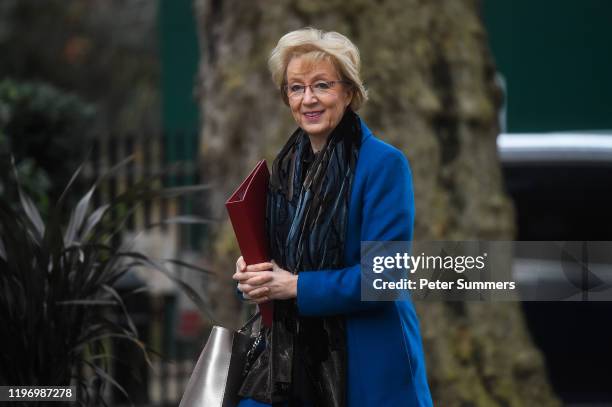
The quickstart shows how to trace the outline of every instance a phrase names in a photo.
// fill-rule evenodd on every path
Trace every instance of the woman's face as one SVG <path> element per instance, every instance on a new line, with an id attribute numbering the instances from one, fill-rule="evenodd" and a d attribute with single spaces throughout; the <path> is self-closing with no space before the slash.
<path id="1" fill-rule="evenodd" d="M 288 101 L 293 116 L 298 125 L 310 136 L 324 140 L 338 124 L 342 118 L 346 108 L 350 104 L 352 97 L 352 91 L 343 82 L 338 82 L 325 92 L 313 91 L 314 86 L 304 88 L 303 94 L 292 95 L 288 89 Z M 326 60 L 322 60 L 314 63 L 303 60 L 302 56 L 292 57 L 287 67 L 287 84 L 289 89 L 296 85 L 313 85 L 320 82 L 341 81 L 340 76 L 332 63 Z"/>

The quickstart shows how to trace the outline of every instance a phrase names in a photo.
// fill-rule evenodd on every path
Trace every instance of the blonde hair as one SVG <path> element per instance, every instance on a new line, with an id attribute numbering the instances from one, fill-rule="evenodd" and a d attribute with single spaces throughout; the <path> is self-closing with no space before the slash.
<path id="1" fill-rule="evenodd" d="M 288 105 L 288 99 L 285 91 L 287 66 L 292 58 L 298 56 L 304 57 L 307 62 L 313 63 L 322 60 L 328 60 L 334 65 L 343 80 L 350 82 L 353 88 L 353 95 L 350 105 L 353 110 L 357 111 L 367 99 L 367 93 L 360 76 L 360 59 L 359 50 L 348 38 L 341 34 L 333 31 L 325 32 L 311 27 L 290 32 L 281 37 L 276 46 L 272 51 L 268 60 L 268 64 L 274 83 L 280 90 L 284 102 Z"/>

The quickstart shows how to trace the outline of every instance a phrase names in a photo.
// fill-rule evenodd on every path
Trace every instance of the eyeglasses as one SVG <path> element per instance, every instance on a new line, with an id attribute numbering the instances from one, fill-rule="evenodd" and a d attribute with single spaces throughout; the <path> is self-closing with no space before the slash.
<path id="1" fill-rule="evenodd" d="M 310 88 L 312 93 L 318 96 L 333 94 L 335 85 L 341 83 L 350 85 L 351 83 L 347 81 L 338 80 L 336 81 L 318 81 L 312 84 L 307 85 L 297 84 L 285 85 L 284 88 L 288 96 L 288 97 L 298 99 L 303 97 L 305 93 L 306 88 Z"/>

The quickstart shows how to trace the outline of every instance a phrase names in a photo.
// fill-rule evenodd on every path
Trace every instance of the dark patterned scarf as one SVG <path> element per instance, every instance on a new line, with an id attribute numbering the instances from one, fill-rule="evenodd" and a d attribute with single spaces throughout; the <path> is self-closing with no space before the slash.
<path id="1" fill-rule="evenodd" d="M 350 193 L 361 141 L 361 127 L 359 117 L 348 108 L 341 121 L 329 136 L 326 144 L 320 152 L 313 155 L 308 135 L 301 129 L 295 131 L 274 161 L 268 194 L 267 213 L 267 226 L 272 257 L 280 267 L 295 273 L 344 267 L 344 251 Z M 266 346 L 252 366 L 242 386 L 241 395 L 267 403 L 286 402 L 296 393 L 296 387 L 307 393 L 314 405 L 336 407 L 345 405 L 346 365 L 345 333 L 344 318 L 339 316 L 315 318 L 299 317 L 295 300 L 274 301 L 274 326 L 265 332 Z M 296 376 L 295 371 L 298 367 L 306 373 Z M 308 383 L 293 383 L 304 380 Z"/>

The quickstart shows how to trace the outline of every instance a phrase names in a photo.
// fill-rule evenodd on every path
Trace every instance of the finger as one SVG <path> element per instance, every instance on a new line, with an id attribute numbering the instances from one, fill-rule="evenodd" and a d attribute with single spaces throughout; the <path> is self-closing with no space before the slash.
<path id="1" fill-rule="evenodd" d="M 232 275 L 232 279 L 233 279 L 240 282 L 245 281 L 255 276 L 254 274 L 250 274 L 246 272 L 236 272 L 236 273 Z"/>
<path id="2" fill-rule="evenodd" d="M 239 280 L 244 279 L 243 275 L 244 273 L 240 271 L 237 270 L 232 276 L 232 279 L 234 280 L 241 281 Z"/>
<path id="3" fill-rule="evenodd" d="M 272 270 L 273 266 L 273 264 L 269 262 L 263 262 L 265 263 L 261 263 L 250 265 L 248 265 L 246 271 L 249 272 Z"/>
<path id="4" fill-rule="evenodd" d="M 260 275 L 261 272 L 238 272 L 240 273 L 235 273 L 232 277 L 233 279 L 241 282 L 245 282 L 249 279 Z"/>
<path id="5" fill-rule="evenodd" d="M 244 294 L 249 294 L 255 287 L 252 286 L 248 284 L 243 284 L 239 283 L 238 286 L 238 290 L 242 292 Z"/>
<path id="6" fill-rule="evenodd" d="M 261 275 L 257 275 L 244 281 L 244 283 L 254 286 L 261 285 L 269 282 L 272 281 L 273 277 L 271 273 L 266 273 Z M 262 273 L 263 272 L 259 272 L 258 274 Z"/>
<path id="7" fill-rule="evenodd" d="M 237 263 L 237 267 L 239 271 L 245 271 L 245 270 L 247 266 L 245 261 L 244 260 L 243 256 L 240 256 L 238 259 Z"/>
<path id="8" fill-rule="evenodd" d="M 267 296 L 256 299 L 252 299 L 250 302 L 250 303 L 255 304 L 260 304 L 265 303 L 269 301 L 271 300 L 267 297 Z"/>
<path id="9" fill-rule="evenodd" d="M 237 259 L 236 264 L 236 273 L 245 271 L 246 269 L 246 264 L 243 258 L 243 256 L 241 256 Z"/>
<path id="10" fill-rule="evenodd" d="M 248 295 L 253 299 L 256 299 L 267 296 L 269 292 L 269 288 L 267 287 L 260 287 L 262 288 L 257 288 L 250 291 Z"/>

